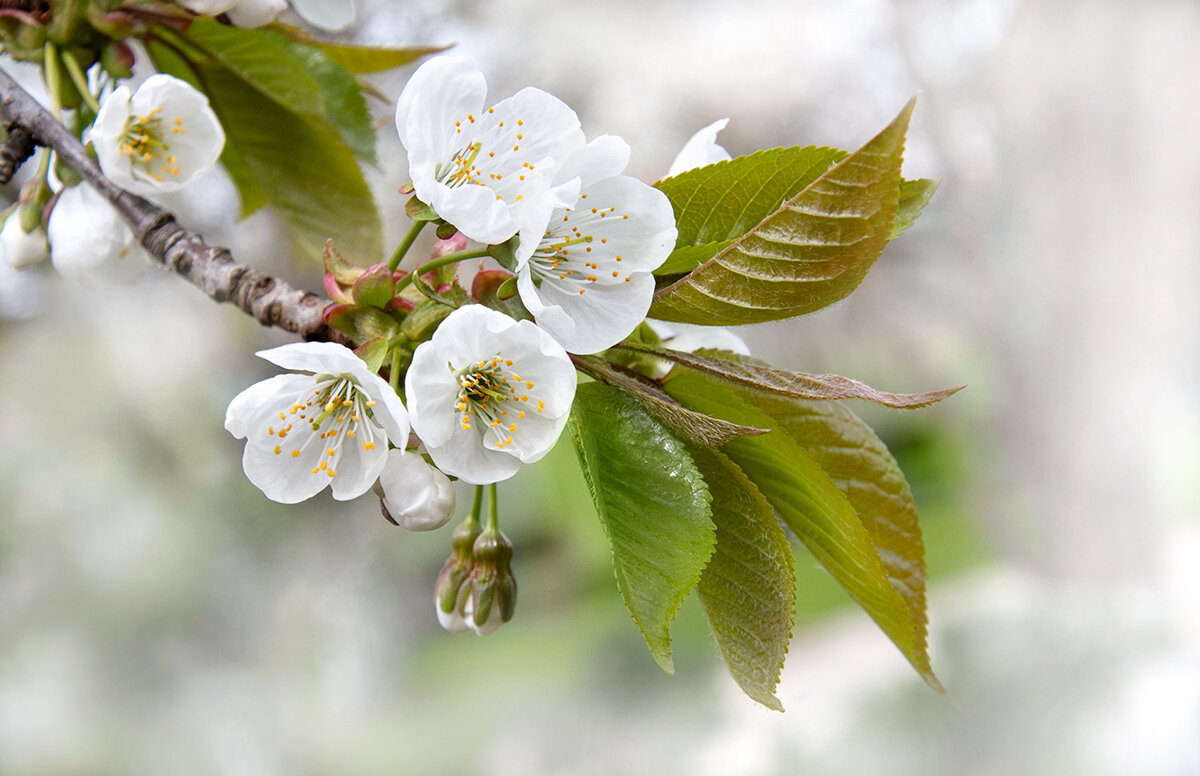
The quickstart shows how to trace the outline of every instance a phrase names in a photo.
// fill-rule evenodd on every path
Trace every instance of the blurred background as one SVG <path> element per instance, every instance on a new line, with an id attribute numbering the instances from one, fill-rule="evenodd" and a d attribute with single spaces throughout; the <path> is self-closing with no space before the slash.
<path id="1" fill-rule="evenodd" d="M 619 600 L 600 527 L 567 444 L 501 487 L 502 524 L 514 542 L 521 595 L 515 620 L 487 639 L 440 631 L 429 599 L 451 530 L 412 535 L 382 521 L 375 499 L 284 506 L 268 502 L 241 474 L 241 443 L 222 430 L 225 404 L 242 388 L 273 373 L 252 351 L 289 341 L 168 275 L 150 274 L 134 287 L 90 289 L 67 284 L 45 266 L 17 275 L 0 262 L 0 774 L 724 774 L 1200 774 L 1200 377 L 1195 347 L 1200 335 L 1200 99 L 1200 4 L 1191 0 L 787 0 L 552 3 L 359 0 L 359 21 L 345 36 L 375 44 L 456 43 L 485 70 L 494 99 L 533 83 L 574 105 L 589 136 L 615 132 L 633 145 L 632 174 L 655 180 L 694 130 L 728 115 L 721 141 L 734 155 L 779 145 L 860 146 L 920 92 L 904 173 L 943 179 L 933 203 L 848 300 L 804 319 L 740 330 L 756 354 L 788 369 L 846 374 L 888 391 L 924 391 L 967 382 L 970 388 L 931 409 L 905 413 L 860 406 L 911 478 L 927 536 L 932 660 L 950 695 L 930 693 L 883 635 L 800 550 L 798 625 L 779 693 L 787 713 L 768 712 L 745 698 L 725 673 L 693 598 L 675 623 L 676 677 L 659 672 Z M 232 188 L 217 175 L 178 211 L 243 261 L 318 290 L 319 268 L 292 262 L 269 212 L 233 225 Z M 393 245 L 405 229 L 398 188 L 407 178 L 387 103 L 379 102 L 381 166 L 372 177 Z M 376 80 L 393 99 L 412 69 Z"/>

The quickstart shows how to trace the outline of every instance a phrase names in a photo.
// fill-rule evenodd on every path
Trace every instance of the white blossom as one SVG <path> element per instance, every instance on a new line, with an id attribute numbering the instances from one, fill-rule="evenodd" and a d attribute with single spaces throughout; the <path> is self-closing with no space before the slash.
<path id="1" fill-rule="evenodd" d="M 485 243 L 501 243 L 520 231 L 533 240 L 544 231 L 547 206 L 571 206 L 578 195 L 578 180 L 570 179 L 554 187 L 556 162 L 585 144 L 576 113 L 564 103 L 544 91 L 529 87 L 485 110 L 486 81 L 477 68 L 464 57 L 437 57 L 423 64 L 409 80 L 397 103 L 396 120 L 399 136 L 408 154 L 409 170 L 416 195 L 467 237 Z"/>
<path id="2" fill-rule="evenodd" d="M 394 390 L 349 349 L 334 343 L 314 342 L 287 345 L 256 353 L 277 366 L 308 373 L 280 375 L 252 385 L 233 399 L 226 412 L 225 428 L 236 437 L 247 439 L 242 462 L 247 477 L 271 500 L 293 504 L 311 497 L 329 485 L 336 500 L 348 500 L 363 494 L 375 483 L 387 461 L 389 442 L 406 445 L 409 432 L 408 412 Z"/>
<path id="3" fill-rule="evenodd" d="M 149 256 L 117 212 L 104 197 L 87 184 L 81 184 L 61 191 L 49 218 L 47 233 L 51 248 L 51 262 L 59 273 L 87 284 L 132 283 L 145 271 Z"/>
<path id="4" fill-rule="evenodd" d="M 0 230 L 0 249 L 7 264 L 15 269 L 22 269 L 36 264 L 46 259 L 49 254 L 49 245 L 44 227 L 39 224 L 31 231 L 26 232 L 20 222 L 19 211 L 14 209 L 5 220 Z"/>
<path id="5" fill-rule="evenodd" d="M 452 517 L 455 507 L 455 495 L 451 482 L 440 470 L 426 463 L 419 454 L 394 449 L 389 451 L 387 461 L 379 477 L 379 486 L 384 509 L 393 522 L 409 530 L 420 531 L 434 530 L 445 524 Z"/>
<path id="6" fill-rule="evenodd" d="M 685 144 L 671 164 L 668 173 L 669 178 L 697 167 L 706 166 L 721 161 L 731 159 L 731 155 L 723 147 L 716 143 L 716 136 L 728 124 L 729 118 L 723 118 L 696 132 Z"/>
<path id="7" fill-rule="evenodd" d="M 575 392 L 576 372 L 562 347 L 532 322 L 515 320 L 483 306 L 473 305 L 454 310 L 439 326 L 431 340 L 417 347 L 406 378 L 406 393 L 413 426 L 438 468 L 471 484 L 486 484 L 510 478 L 523 464 L 538 460 L 551 449 L 565 424 Z"/>
<path id="8" fill-rule="evenodd" d="M 582 182 L 579 198 L 569 206 L 553 209 L 544 232 L 535 240 L 526 240 L 523 232 L 517 254 L 517 284 L 522 301 L 540 325 L 570 352 L 585 354 L 604 350 L 622 340 L 643 320 L 650 307 L 654 289 L 653 272 L 673 250 L 677 235 L 673 207 L 664 193 L 632 177 L 620 175 L 629 158 L 629 146 L 619 138 L 602 135 L 564 160 L 557 174 L 556 182 L 577 178 Z"/>
<path id="9" fill-rule="evenodd" d="M 292 0 L 291 4 L 295 11 L 310 24 L 328 31 L 336 31 L 344 29 L 355 21 L 356 15 L 355 3 L 350 0 Z"/>
<path id="10" fill-rule="evenodd" d="M 226 13 L 232 23 L 240 27 L 258 27 L 269 23 L 289 6 L 288 0 L 179 0 L 183 6 L 198 14 L 211 16 Z M 341 30 L 353 22 L 356 15 L 354 3 L 349 0 L 293 0 L 290 4 L 305 21 L 317 27 L 331 31 Z"/>
<path id="11" fill-rule="evenodd" d="M 156 74 L 147 79 L 132 96 L 127 86 L 116 87 L 104 100 L 91 130 L 90 137 L 103 172 L 118 185 L 139 194 L 179 190 L 215 164 L 224 146 L 224 131 L 210 107 L 206 96 L 182 80 L 166 74 Z"/>

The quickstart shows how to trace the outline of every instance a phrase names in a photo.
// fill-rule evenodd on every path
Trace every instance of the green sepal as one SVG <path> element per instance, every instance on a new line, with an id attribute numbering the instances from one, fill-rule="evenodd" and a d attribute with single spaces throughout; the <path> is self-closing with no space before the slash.
<path id="1" fill-rule="evenodd" d="M 685 446 L 624 392 L 595 382 L 579 385 L 568 425 L 587 485 L 609 541 L 619 593 L 658 665 L 668 673 L 673 673 L 669 627 L 685 597 L 696 585 L 716 546 L 715 527 L 709 516 L 710 492 Z"/>
<path id="2" fill-rule="evenodd" d="M 384 264 L 376 264 L 366 269 L 354 283 L 350 294 L 355 304 L 379 308 L 385 308 L 395 295 L 395 284 L 392 271 Z"/>
<path id="3" fill-rule="evenodd" d="M 335 304 L 326 308 L 324 316 L 328 325 L 346 334 L 355 342 L 361 343 L 377 337 L 390 341 L 400 336 L 401 323 L 387 313 L 377 308 L 342 304 Z"/>
<path id="4" fill-rule="evenodd" d="M 412 342 L 417 343 L 424 342 L 430 339 L 438 326 L 455 309 L 429 299 L 417 304 L 414 308 L 406 317 L 400 327 L 400 334 Z"/>
<path id="5" fill-rule="evenodd" d="M 436 221 L 439 217 L 435 210 L 428 204 L 422 201 L 414 195 L 407 200 L 405 206 L 405 213 L 408 218 L 413 221 Z"/>
<path id="6" fill-rule="evenodd" d="M 381 337 L 375 337 L 359 345 L 354 351 L 366 364 L 369 371 L 375 373 L 380 370 L 389 353 L 388 341 Z"/>
<path id="7" fill-rule="evenodd" d="M 517 268 L 516 249 L 519 244 L 519 236 L 514 236 L 503 243 L 487 245 L 487 254 L 491 257 L 505 269 L 515 273 Z"/>

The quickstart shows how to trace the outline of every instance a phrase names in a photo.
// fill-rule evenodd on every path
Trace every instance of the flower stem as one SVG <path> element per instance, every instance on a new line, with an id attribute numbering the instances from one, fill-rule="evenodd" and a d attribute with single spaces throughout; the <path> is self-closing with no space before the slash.
<path id="1" fill-rule="evenodd" d="M 44 76 L 50 101 L 51 112 L 55 119 L 62 123 L 62 105 L 59 91 L 60 85 L 60 66 L 55 45 L 48 41 L 44 47 L 44 60 L 43 64 Z"/>
<path id="2" fill-rule="evenodd" d="M 483 500 L 484 486 L 476 484 L 473 504 L 470 513 L 466 519 L 466 523 L 471 526 L 478 526 Z"/>
<path id="3" fill-rule="evenodd" d="M 396 291 L 397 295 L 413 281 L 416 276 L 425 274 L 440 267 L 470 259 L 486 257 L 488 254 L 486 249 L 481 248 L 453 253 L 430 261 L 418 267 L 411 273 L 400 279 L 396 284 Z"/>
<path id="4" fill-rule="evenodd" d="M 394 272 L 398 267 L 401 261 L 413 244 L 422 230 L 429 222 L 427 221 L 414 221 L 409 230 L 389 260 L 387 265 L 389 269 Z"/>
<path id="5" fill-rule="evenodd" d="M 389 383 L 392 388 L 403 401 L 404 399 L 399 379 L 401 355 L 399 347 L 392 352 L 392 360 L 389 375 Z"/>
<path id="6" fill-rule="evenodd" d="M 61 53 L 63 63 L 76 87 L 87 104 L 94 112 L 98 113 L 100 108 L 99 104 L 88 85 L 87 78 L 75 56 L 68 50 L 64 49 Z"/>
<path id="7" fill-rule="evenodd" d="M 495 532 L 498 531 L 498 514 L 497 489 L 495 483 L 487 484 L 489 499 L 487 525 L 487 530 Z"/>

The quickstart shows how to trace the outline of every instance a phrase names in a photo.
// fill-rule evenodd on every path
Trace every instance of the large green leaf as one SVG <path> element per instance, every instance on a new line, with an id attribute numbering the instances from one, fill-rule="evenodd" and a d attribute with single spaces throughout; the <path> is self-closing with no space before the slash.
<path id="1" fill-rule="evenodd" d="M 445 50 L 446 46 L 424 46 L 392 48 L 339 43 L 322 43 L 318 44 L 324 53 L 351 73 L 362 74 L 378 72 L 408 64 L 425 55 Z"/>
<path id="2" fill-rule="evenodd" d="M 380 226 L 374 202 L 352 152 L 328 123 L 309 120 L 272 101 L 262 99 L 257 90 L 227 68 L 211 63 L 198 67 L 214 109 L 227 133 L 227 144 L 237 156 L 245 172 L 282 216 L 302 253 L 320 262 L 325 241 L 331 237 L 339 251 L 353 262 L 366 265 L 378 262 L 382 254 Z"/>
<path id="3" fill-rule="evenodd" d="M 811 455 L 789 434 L 775 432 L 757 437 L 743 437 L 730 440 L 721 450 L 751 479 L 787 525 L 847 592 L 859 603 L 932 687 L 940 688 L 930 669 L 925 635 L 914 626 L 909 604 L 892 584 L 871 535 L 850 502 Z M 663 386 L 671 396 L 696 411 L 722 416 L 737 423 L 759 426 L 772 425 L 771 417 L 742 400 L 735 391 L 698 374 L 675 370 Z"/>
<path id="4" fill-rule="evenodd" d="M 782 705 L 774 696 L 788 648 L 794 615 L 795 585 L 791 548 L 770 504 L 747 477 L 732 461 L 715 449 L 695 448 L 689 449 L 712 494 L 712 519 L 716 526 L 716 550 L 701 576 L 696 590 L 715 639 L 731 675 L 748 696 L 771 709 L 782 711 Z"/>
<path id="5" fill-rule="evenodd" d="M 832 479 L 848 499 L 866 528 L 885 568 L 892 586 L 908 604 L 910 621 L 924 649 L 927 633 L 924 544 L 910 488 L 898 464 L 872 430 L 842 402 L 821 402 L 742 393 L 757 407 L 777 422 L 780 429 L 797 441 Z M 927 662 L 916 666 L 932 687 L 942 689 Z"/>
<path id="6" fill-rule="evenodd" d="M 911 100 L 889 126 L 855 153 L 843 159 L 696 270 L 656 293 L 650 316 L 666 320 L 711 325 L 734 325 L 782 319 L 811 312 L 844 298 L 857 287 L 888 242 L 896 218 L 904 141 L 914 104 Z M 694 238 L 702 243 L 729 238 L 729 233 L 713 234 L 701 227 Z M 700 187 L 692 198 L 716 196 Z M 721 167 L 720 163 L 684 175 Z"/>
<path id="7" fill-rule="evenodd" d="M 837 375 L 825 374 L 812 375 L 781 370 L 754 359 L 739 357 L 735 360 L 699 353 L 682 352 L 666 348 L 648 346 L 630 342 L 619 346 L 622 350 L 629 350 L 669 360 L 688 368 L 755 390 L 797 398 L 831 400 L 851 398 L 863 399 L 900 409 L 919 408 L 939 401 L 961 390 L 964 386 L 917 394 L 899 394 L 880 391 L 858 381 Z"/>
<path id="8" fill-rule="evenodd" d="M 212 19 L 202 18 L 193 23 L 187 33 L 190 41 L 200 47 L 264 96 L 282 106 L 311 120 L 328 122 L 358 156 L 371 163 L 375 162 L 374 132 L 364 99 L 354 76 L 315 45 L 293 41 L 278 32 L 266 28 L 248 29 L 223 25 Z"/>
<path id="9" fill-rule="evenodd" d="M 710 517 L 708 488 L 684 446 L 627 394 L 610 386 L 592 382 L 578 387 L 569 426 L 581 467 L 610 543 L 618 589 L 637 627 L 641 631 L 656 662 L 668 673 L 673 673 L 669 628 L 683 599 L 695 587 L 715 545 L 715 529 Z"/>

